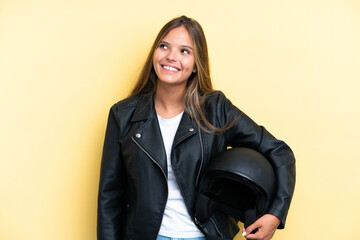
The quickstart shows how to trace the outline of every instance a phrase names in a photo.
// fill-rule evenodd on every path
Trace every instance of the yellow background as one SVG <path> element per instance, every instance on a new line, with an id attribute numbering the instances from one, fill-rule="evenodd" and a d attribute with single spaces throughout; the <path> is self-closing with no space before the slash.
<path id="1" fill-rule="evenodd" d="M 95 240 L 97 192 L 101 154 L 108 111 L 111 105 L 127 95 L 158 31 L 171 18 L 183 14 L 193 17 L 201 23 L 207 36 L 215 87 L 224 91 L 231 100 L 258 123 L 265 126 L 277 137 L 286 141 L 293 149 L 297 158 L 297 184 L 285 231 L 277 231 L 275 239 L 285 240 L 322 239 L 360 239 L 359 217 L 360 211 L 360 96 L 360 2 L 356 0 L 226 0 L 222 1 L 196 0 L 169 1 L 69 0 L 0 0 L 0 240 Z"/>

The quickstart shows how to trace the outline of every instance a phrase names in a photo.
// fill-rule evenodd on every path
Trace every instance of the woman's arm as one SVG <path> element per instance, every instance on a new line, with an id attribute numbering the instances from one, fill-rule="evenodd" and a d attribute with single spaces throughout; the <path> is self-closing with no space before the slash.
<path id="1" fill-rule="evenodd" d="M 295 159 L 293 153 L 287 144 L 271 135 L 265 128 L 258 125 L 251 119 L 237 108 L 220 92 L 218 99 L 217 113 L 220 124 L 226 125 L 234 119 L 237 119 L 234 124 L 225 134 L 228 144 L 233 147 L 249 147 L 263 154 L 270 162 L 274 169 L 277 182 L 276 192 L 267 213 L 275 216 L 280 220 L 280 224 L 277 226 L 279 229 L 284 228 L 287 214 L 294 191 L 295 181 Z"/>
<path id="2" fill-rule="evenodd" d="M 115 105 L 110 111 L 107 126 L 104 143 L 103 150 L 100 174 L 100 178 L 98 200 L 97 236 L 97 240 L 118 240 L 122 238 L 123 214 L 123 210 L 125 209 L 124 202 L 126 190 L 126 182 L 123 163 L 121 156 L 121 148 L 119 142 L 119 125 L 115 115 L 116 107 Z"/>

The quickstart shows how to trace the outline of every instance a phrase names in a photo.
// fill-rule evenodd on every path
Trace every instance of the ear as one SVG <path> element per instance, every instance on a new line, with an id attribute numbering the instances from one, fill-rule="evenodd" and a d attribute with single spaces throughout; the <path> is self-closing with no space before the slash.
<path id="1" fill-rule="evenodd" d="M 195 73 L 197 72 L 197 68 L 196 65 L 195 65 L 192 72 Z"/>

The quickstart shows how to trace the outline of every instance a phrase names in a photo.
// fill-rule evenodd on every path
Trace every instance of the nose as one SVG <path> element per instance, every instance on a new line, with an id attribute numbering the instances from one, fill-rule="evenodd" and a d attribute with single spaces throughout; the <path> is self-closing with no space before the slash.
<path id="1" fill-rule="evenodd" d="M 174 62 L 176 62 L 178 58 L 177 55 L 176 51 L 172 50 L 168 51 L 167 57 L 166 55 L 167 60 Z"/>

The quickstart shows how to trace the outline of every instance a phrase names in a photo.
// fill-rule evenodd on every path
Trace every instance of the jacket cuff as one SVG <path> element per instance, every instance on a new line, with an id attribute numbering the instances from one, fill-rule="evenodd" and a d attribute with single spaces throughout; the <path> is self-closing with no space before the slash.
<path id="1" fill-rule="evenodd" d="M 281 211 L 277 209 L 270 209 L 268 212 L 268 214 L 271 214 L 275 216 L 280 219 L 281 222 L 280 223 L 278 227 L 276 228 L 279 229 L 284 229 L 285 225 L 286 219 L 287 214 L 282 211 Z"/>

